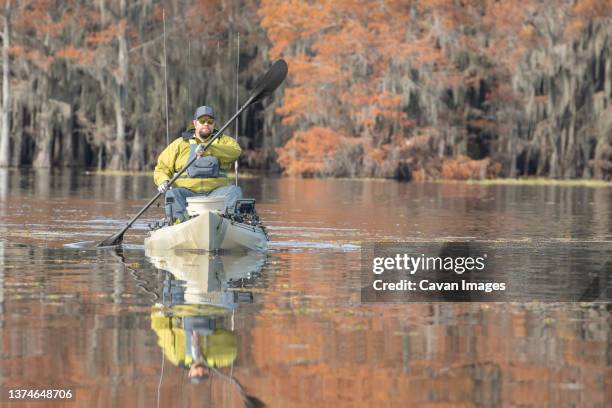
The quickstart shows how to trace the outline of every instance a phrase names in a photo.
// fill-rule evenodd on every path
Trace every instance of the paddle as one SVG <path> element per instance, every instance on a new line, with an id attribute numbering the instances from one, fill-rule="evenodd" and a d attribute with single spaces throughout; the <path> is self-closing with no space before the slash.
<path id="1" fill-rule="evenodd" d="M 246 108 L 255 102 L 272 93 L 283 81 L 287 75 L 288 69 L 286 62 L 282 59 L 278 59 L 272 66 L 265 75 L 258 80 L 249 98 L 235 114 L 228 120 L 226 124 L 219 129 L 205 146 L 204 150 L 208 149 L 215 140 L 222 135 L 222 133 Z M 104 240 L 96 245 L 98 247 L 112 246 L 119 245 L 122 241 L 124 234 L 132 225 L 163 193 L 158 192 L 126 225 L 122 230 Z M 198 157 L 196 156 L 185 165 L 185 167 L 175 174 L 169 182 L 170 187 Z"/>

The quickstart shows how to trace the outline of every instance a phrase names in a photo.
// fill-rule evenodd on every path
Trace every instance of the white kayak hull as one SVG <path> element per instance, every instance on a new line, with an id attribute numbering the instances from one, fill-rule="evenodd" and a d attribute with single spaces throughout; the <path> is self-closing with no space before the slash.
<path id="1" fill-rule="evenodd" d="M 268 238 L 262 227 L 235 222 L 228 219 L 213 211 L 207 211 L 182 223 L 153 230 L 145 240 L 145 248 L 151 250 L 202 250 L 211 251 L 226 250 L 230 251 L 247 250 L 264 251 L 267 247 Z"/>

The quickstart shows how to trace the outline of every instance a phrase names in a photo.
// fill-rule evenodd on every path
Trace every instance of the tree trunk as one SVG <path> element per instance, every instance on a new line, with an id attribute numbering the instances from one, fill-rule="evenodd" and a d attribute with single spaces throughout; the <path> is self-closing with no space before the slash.
<path id="1" fill-rule="evenodd" d="M 111 150 L 113 152 L 108 168 L 115 170 L 125 170 L 127 161 L 126 156 L 125 127 L 124 122 L 121 86 L 117 86 L 119 88 L 113 96 L 113 104 L 115 112 L 116 130 L 117 135 L 113 146 Z"/>
<path id="2" fill-rule="evenodd" d="M 123 170 L 127 168 L 127 151 L 125 129 L 125 121 L 124 112 L 127 96 L 127 84 L 129 64 L 127 42 L 126 0 L 120 0 L 121 29 L 117 37 L 118 43 L 118 61 L 119 69 L 115 76 L 116 86 L 114 97 L 114 106 L 116 122 L 116 140 L 114 146 L 113 156 L 109 165 L 110 169 Z"/>
<path id="3" fill-rule="evenodd" d="M 53 141 L 52 131 L 53 131 L 51 119 L 52 115 L 51 109 L 48 99 L 44 99 L 42 106 L 42 111 L 34 122 L 36 126 L 33 126 L 37 133 L 35 133 L 36 139 L 36 150 L 35 157 L 32 164 L 33 168 L 47 168 L 51 167 L 51 160 Z"/>
<path id="4" fill-rule="evenodd" d="M 104 150 L 104 146 L 103 144 L 98 147 L 97 158 L 98 156 L 97 163 L 97 170 L 100 171 L 102 170 L 104 166 L 103 167 Z"/>
<path id="5" fill-rule="evenodd" d="M 87 162 L 87 143 L 84 137 L 77 133 L 74 137 L 75 147 L 75 157 L 74 162 L 76 167 L 85 167 L 92 164 Z"/>
<path id="6" fill-rule="evenodd" d="M 73 123 L 72 106 L 66 104 L 66 112 L 63 112 L 65 116 L 62 119 L 62 130 L 61 135 L 62 137 L 61 152 L 60 162 L 62 166 L 69 167 L 75 166 L 75 152 L 73 128 Z"/>
<path id="7" fill-rule="evenodd" d="M 18 105 L 14 107 L 14 115 L 13 122 L 15 125 L 13 135 L 14 146 L 12 154 L 10 160 L 12 166 L 17 167 L 22 166 L 22 158 L 24 154 L 23 134 L 24 132 L 23 128 L 24 116 L 24 108 Z"/>
<path id="8" fill-rule="evenodd" d="M 606 179 L 605 174 L 606 172 L 604 167 L 604 163 L 606 163 L 606 150 L 609 149 L 610 141 L 610 136 L 606 134 L 604 129 L 601 130 L 600 137 L 598 137 L 594 153 L 593 164 L 592 163 L 593 171 L 593 176 L 595 179 L 604 180 Z"/>
<path id="9" fill-rule="evenodd" d="M 143 169 L 145 164 L 144 145 L 141 134 L 140 127 L 136 128 L 133 144 L 132 152 L 130 156 L 128 167 L 131 170 L 139 171 Z"/>
<path id="10" fill-rule="evenodd" d="M 9 71 L 10 67 L 9 54 L 11 29 L 10 25 L 11 1 L 6 0 L 5 5 L 3 39 L 2 53 L 3 63 L 2 105 L 0 109 L 0 117 L 2 122 L 0 129 L 0 167 L 6 167 L 10 165 L 10 120 L 11 112 Z"/>

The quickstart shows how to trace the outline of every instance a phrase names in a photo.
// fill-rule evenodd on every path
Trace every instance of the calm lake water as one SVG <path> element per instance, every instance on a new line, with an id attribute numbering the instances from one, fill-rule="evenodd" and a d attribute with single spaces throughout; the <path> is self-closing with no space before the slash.
<path id="1" fill-rule="evenodd" d="M 152 207 L 128 233 L 122 250 L 94 250 L 77 244 L 84 241 L 100 241 L 118 230 L 156 193 L 150 176 L 105 176 L 66 171 L 0 170 L 0 383 L 7 388 L 73 388 L 77 405 L 91 407 L 189 407 L 193 406 L 240 407 L 247 396 L 272 407 L 349 406 L 497 406 L 604 407 L 612 404 L 612 353 L 610 304 L 603 302 L 425 303 L 405 304 L 361 303 L 361 243 L 377 241 L 441 242 L 474 240 L 510 248 L 499 266 L 515 271 L 515 280 L 545 289 L 563 279 L 580 280 L 583 275 L 603 272 L 601 291 L 609 293 L 612 249 L 612 188 L 551 186 L 490 186 L 436 183 L 422 184 L 356 180 L 311 180 L 260 177 L 240 178 L 244 196 L 257 198 L 258 211 L 270 233 L 271 245 L 267 254 L 214 255 L 191 253 L 145 253 L 143 242 L 148 224 L 162 217 L 163 208 Z M 200 333 L 208 364 L 218 368 L 195 385 L 188 378 L 192 332 Z"/>

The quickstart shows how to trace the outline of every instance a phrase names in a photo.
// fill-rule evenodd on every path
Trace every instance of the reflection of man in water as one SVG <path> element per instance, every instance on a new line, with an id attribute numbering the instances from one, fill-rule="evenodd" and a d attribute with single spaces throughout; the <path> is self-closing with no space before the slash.
<path id="1" fill-rule="evenodd" d="M 162 349 L 167 359 L 176 366 L 189 369 L 188 376 L 192 383 L 198 383 L 207 378 L 211 368 L 221 368 L 230 366 L 237 356 L 237 348 L 235 335 L 222 327 L 223 317 L 218 315 L 220 308 L 210 307 L 212 314 L 207 314 L 208 310 L 197 305 L 184 305 L 173 308 L 171 313 L 155 307 L 151 315 L 152 327 L 158 338 L 158 344 Z"/>
<path id="2" fill-rule="evenodd" d="M 188 369 L 188 377 L 192 383 L 199 383 L 208 378 L 218 377 L 234 385 L 245 405 L 253 408 L 266 406 L 263 402 L 248 393 L 235 377 L 224 373 L 219 369 L 231 366 L 237 357 L 237 342 L 235 334 L 225 328 L 224 321 L 241 303 L 253 304 L 253 297 L 251 292 L 222 289 L 234 286 L 255 275 L 263 267 L 263 262 L 256 263 L 256 270 L 246 268 L 240 263 L 242 273 L 224 271 L 222 262 L 209 262 L 208 254 L 202 259 L 193 259 L 188 262 L 166 259 L 160 269 L 165 270 L 172 265 L 181 265 L 181 270 L 170 269 L 163 284 L 161 304 L 154 306 L 151 315 L 151 324 L 158 337 L 158 344 L 162 349 L 165 357 L 177 366 Z M 175 278 L 175 275 L 194 278 L 185 281 Z M 190 265 L 197 266 L 196 270 L 187 271 Z M 208 266 L 204 269 L 198 269 L 203 262 Z M 235 278 L 227 279 L 226 274 Z M 219 283 L 210 283 L 220 279 Z"/>
<path id="3" fill-rule="evenodd" d="M 209 368 L 204 366 L 203 362 L 197 361 L 190 367 L 188 375 L 192 383 L 199 383 L 204 379 L 208 377 L 209 372 Z"/>

